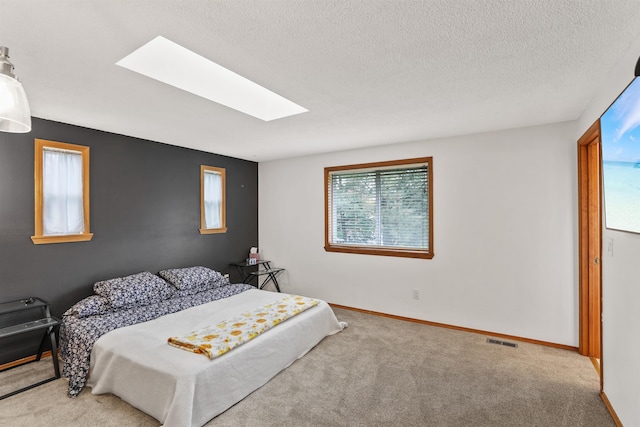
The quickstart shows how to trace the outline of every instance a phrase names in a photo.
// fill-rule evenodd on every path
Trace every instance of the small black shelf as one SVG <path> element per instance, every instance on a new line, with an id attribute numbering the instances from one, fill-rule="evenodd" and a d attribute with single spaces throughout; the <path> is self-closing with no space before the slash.
<path id="1" fill-rule="evenodd" d="M 271 267 L 270 261 L 264 260 L 258 260 L 253 265 L 244 261 L 230 264 L 236 268 L 242 279 L 243 283 L 251 284 L 252 280 L 256 278 L 256 287 L 259 289 L 264 289 L 268 284 L 272 282 L 279 293 L 280 289 L 277 279 L 278 274 L 285 270 L 284 268 Z M 266 276 L 266 278 L 260 284 L 260 276 Z"/>
<path id="2" fill-rule="evenodd" d="M 3 338 L 27 332 L 51 327 L 54 326 L 54 327 L 59 325 L 59 321 L 52 317 L 44 318 L 33 321 L 18 324 L 6 327 L 0 328 L 0 338 Z"/>
<path id="3" fill-rule="evenodd" d="M 30 310 L 39 309 L 41 318 L 34 320 L 11 325 L 0 328 L 0 339 L 38 330 L 44 330 L 44 334 L 40 343 L 35 361 L 40 361 L 44 349 L 47 337 L 49 337 L 51 344 L 51 350 L 55 376 L 4 395 L 0 396 L 1 400 L 59 378 L 60 374 L 55 333 L 56 328 L 60 325 L 60 321 L 51 315 L 49 305 L 46 301 L 39 298 L 32 297 L 21 300 L 8 302 L 4 303 L 0 303 L 0 316 Z"/>
<path id="4" fill-rule="evenodd" d="M 39 298 L 27 298 L 25 299 L 2 303 L 0 303 L 0 315 L 8 314 L 10 313 L 38 308 L 44 309 L 43 315 L 48 313 L 48 303 L 44 301 Z"/>

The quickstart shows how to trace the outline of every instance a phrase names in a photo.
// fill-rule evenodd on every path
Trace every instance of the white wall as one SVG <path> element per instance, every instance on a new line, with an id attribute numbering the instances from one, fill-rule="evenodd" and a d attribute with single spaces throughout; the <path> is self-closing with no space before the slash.
<path id="1" fill-rule="evenodd" d="M 640 426 L 640 335 L 640 235 L 603 229 L 603 236 L 603 351 L 604 391 L 624 426 Z M 577 138 L 602 114 L 634 77 L 634 68 L 640 54 L 640 39 L 638 39 L 595 97 L 579 121 Z M 613 254 L 607 251 L 609 239 L 613 239 Z"/>
<path id="2" fill-rule="evenodd" d="M 333 303 L 448 324 L 573 346 L 578 346 L 576 231 L 576 122 L 364 149 L 259 163 L 259 242 L 264 255 L 287 270 L 283 278 L 283 291 L 318 297 Z M 324 252 L 324 212 L 323 167 L 417 157 L 433 156 L 434 184 L 434 258 L 430 260 Z M 412 300 L 412 289 L 419 290 L 420 300 Z"/>

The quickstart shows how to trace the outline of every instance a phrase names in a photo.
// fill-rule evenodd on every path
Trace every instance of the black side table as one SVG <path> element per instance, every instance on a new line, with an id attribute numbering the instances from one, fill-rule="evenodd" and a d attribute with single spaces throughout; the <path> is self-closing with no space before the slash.
<path id="1" fill-rule="evenodd" d="M 47 337 L 48 336 L 50 340 L 52 357 L 54 368 L 55 376 L 37 383 L 7 394 L 0 396 L 0 400 L 30 389 L 54 380 L 60 377 L 60 372 L 57 351 L 57 346 L 55 332 L 60 323 L 58 319 L 50 315 L 49 303 L 41 299 L 32 297 L 21 300 L 4 303 L 0 303 L 0 316 L 23 311 L 39 309 L 41 317 L 37 320 L 19 323 L 0 328 L 0 339 L 36 330 L 44 330 L 44 334 L 39 347 L 35 361 L 40 361 L 43 352 Z"/>
<path id="2" fill-rule="evenodd" d="M 277 279 L 277 275 L 284 271 L 284 268 L 272 268 L 270 265 L 270 261 L 264 260 L 259 260 L 254 264 L 250 264 L 244 261 L 229 264 L 234 266 L 240 275 L 243 283 L 252 284 L 252 282 L 255 278 L 256 282 L 255 286 L 259 289 L 264 289 L 268 284 L 272 282 L 276 288 L 277 292 L 281 292 L 279 286 Z M 261 277 L 265 277 L 261 283 L 260 281 Z"/>

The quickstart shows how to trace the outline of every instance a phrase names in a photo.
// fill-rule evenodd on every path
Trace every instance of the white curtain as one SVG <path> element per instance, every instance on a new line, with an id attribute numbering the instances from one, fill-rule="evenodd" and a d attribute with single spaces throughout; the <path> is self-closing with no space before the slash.
<path id="1" fill-rule="evenodd" d="M 82 154 L 78 152 L 56 150 L 44 148 L 43 156 L 43 235 L 55 235 L 78 234 L 84 232 L 83 187 Z"/>
<path id="2" fill-rule="evenodd" d="M 205 227 L 208 229 L 222 228 L 222 178 L 220 174 L 212 172 L 205 171 L 204 176 L 204 199 L 205 221 Z"/>

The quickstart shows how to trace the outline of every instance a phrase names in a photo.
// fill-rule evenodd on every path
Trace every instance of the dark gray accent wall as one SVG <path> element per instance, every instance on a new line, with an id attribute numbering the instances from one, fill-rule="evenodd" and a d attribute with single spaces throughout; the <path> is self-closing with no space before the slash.
<path id="1" fill-rule="evenodd" d="M 230 262 L 244 259 L 250 247 L 258 245 L 258 170 L 257 163 L 41 119 L 34 118 L 32 132 L 25 134 L 0 133 L 0 303 L 35 295 L 51 303 L 53 314 L 58 317 L 77 301 L 91 294 L 93 282 L 148 270 L 155 274 L 162 269 L 201 265 L 225 272 L 235 273 L 228 267 Z M 34 245 L 30 238 L 34 233 L 34 142 L 36 138 L 90 146 L 90 204 L 92 241 L 41 245 Z M 200 164 L 226 168 L 228 233 L 201 235 L 198 231 L 200 224 Z M 33 354 L 37 348 L 31 348 L 19 337 L 0 341 L 0 364 Z"/>

